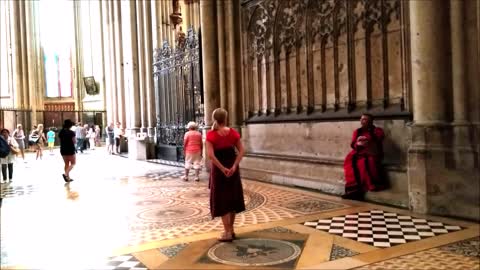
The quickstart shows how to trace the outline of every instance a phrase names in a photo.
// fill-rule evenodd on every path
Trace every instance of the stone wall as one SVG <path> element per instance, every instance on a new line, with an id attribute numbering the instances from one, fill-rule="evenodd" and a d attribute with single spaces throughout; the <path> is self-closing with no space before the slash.
<path id="1" fill-rule="evenodd" d="M 242 173 L 244 177 L 275 183 L 296 186 L 301 186 L 319 190 L 331 194 L 343 194 L 344 190 L 343 160 L 350 150 L 350 144 L 352 133 L 359 125 L 358 121 L 351 121 L 347 122 L 293 123 L 283 123 L 263 125 L 259 124 L 246 125 L 242 130 L 242 137 L 246 150 L 246 156 L 242 163 Z M 406 166 L 408 143 L 408 129 L 403 120 L 385 120 L 376 122 L 377 126 L 384 128 L 386 135 L 384 143 L 385 151 L 385 158 L 384 162 L 391 188 L 386 191 L 369 194 L 370 199 L 384 203 L 408 208 L 408 200 Z"/>

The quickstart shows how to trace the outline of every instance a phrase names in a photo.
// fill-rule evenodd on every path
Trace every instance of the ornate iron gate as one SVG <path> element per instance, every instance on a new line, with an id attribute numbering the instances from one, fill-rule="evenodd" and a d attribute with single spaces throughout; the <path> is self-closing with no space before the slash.
<path id="1" fill-rule="evenodd" d="M 157 121 L 157 158 L 167 160 L 180 161 L 184 161 L 183 148 L 183 138 L 186 131 L 186 124 L 190 121 L 195 121 L 202 127 L 204 123 L 203 94 L 201 80 L 201 74 L 199 40 L 197 33 L 191 28 L 186 33 L 178 37 L 176 49 L 172 49 L 169 44 L 165 41 L 162 48 L 156 49 L 154 53 L 154 80 Z"/>

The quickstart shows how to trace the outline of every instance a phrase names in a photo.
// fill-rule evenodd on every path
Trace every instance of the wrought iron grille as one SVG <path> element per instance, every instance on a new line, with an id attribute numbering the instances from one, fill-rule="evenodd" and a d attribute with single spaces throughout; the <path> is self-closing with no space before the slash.
<path id="1" fill-rule="evenodd" d="M 175 146 L 177 154 L 177 161 L 183 161 L 183 138 L 186 131 L 186 124 L 190 121 L 195 121 L 202 127 L 204 123 L 203 94 L 201 82 L 201 71 L 199 49 L 199 41 L 198 34 L 191 28 L 189 28 L 186 35 L 179 35 L 176 48 L 173 50 L 167 41 L 164 42 L 162 48 L 155 49 L 154 54 L 154 81 L 156 105 L 157 123 L 157 146 Z"/>

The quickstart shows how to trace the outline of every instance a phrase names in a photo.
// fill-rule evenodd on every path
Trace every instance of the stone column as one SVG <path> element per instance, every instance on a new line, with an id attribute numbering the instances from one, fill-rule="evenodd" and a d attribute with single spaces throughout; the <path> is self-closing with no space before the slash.
<path id="1" fill-rule="evenodd" d="M 33 18 L 32 13 L 32 2 L 24 2 L 25 26 L 26 40 L 26 49 L 27 63 L 26 68 L 28 76 L 27 77 L 27 88 L 26 88 L 29 93 L 29 102 L 32 107 L 32 115 L 34 123 L 38 122 L 36 110 L 39 108 L 38 107 L 36 96 L 37 96 L 36 81 L 37 74 L 36 51 L 34 29 L 34 25 L 32 21 Z"/>
<path id="2" fill-rule="evenodd" d="M 155 103 L 155 99 L 153 83 L 153 57 L 152 34 L 152 14 L 151 5 L 150 1 L 144 1 L 144 20 L 145 46 L 145 55 L 146 87 L 146 91 L 147 123 L 147 130 L 149 138 L 154 136 L 154 129 L 156 125 Z"/>
<path id="3" fill-rule="evenodd" d="M 443 0 L 439 1 L 409 1 L 412 80 L 413 108 L 413 116 L 414 122 L 411 128 L 411 144 L 408 150 L 408 181 L 410 208 L 416 212 L 442 215 L 478 217 L 478 208 L 478 191 L 473 191 L 478 182 L 472 182 L 470 178 L 475 176 L 474 171 L 460 171 L 456 168 L 456 164 L 451 145 L 453 140 L 451 124 L 446 122 L 453 118 L 448 113 L 448 105 L 447 101 L 452 95 L 457 96 L 451 89 L 452 84 L 451 61 L 452 42 L 450 38 L 450 1 Z M 453 62 L 458 61 L 458 56 Z M 452 80 L 457 81 L 458 77 Z"/>
<path id="4" fill-rule="evenodd" d="M 446 108 L 445 95 L 449 87 L 449 70 L 448 66 L 449 48 L 449 40 L 444 29 L 449 29 L 449 20 L 444 19 L 449 17 L 447 1 L 443 0 L 441 1 L 409 1 L 410 11 L 410 26 L 412 77 L 413 111 L 414 115 L 414 121 L 417 123 L 427 124 L 444 123 L 446 118 Z"/>
<path id="5" fill-rule="evenodd" d="M 132 109 L 131 111 L 132 125 L 131 129 L 136 133 L 141 126 L 140 106 L 139 80 L 138 65 L 138 42 L 137 27 L 136 10 L 136 6 L 134 1 L 130 1 L 130 18 L 131 50 L 131 68 L 132 72 L 131 93 L 131 103 Z"/>
<path id="6" fill-rule="evenodd" d="M 224 10 L 224 1 L 217 1 L 217 7 L 216 5 L 217 13 L 217 25 L 218 55 L 219 82 L 220 96 L 220 106 L 228 111 L 229 109 L 227 100 L 228 96 L 226 84 L 226 76 L 225 59 L 226 55 L 225 50 L 226 52 L 225 45 L 225 30 L 224 25 L 225 27 Z"/>
<path id="7" fill-rule="evenodd" d="M 109 66 L 111 70 L 111 94 L 112 92 L 111 100 L 113 115 L 113 123 L 119 121 L 118 115 L 117 102 L 117 95 L 118 91 L 117 82 L 117 73 L 115 68 L 116 62 L 117 53 L 115 50 L 115 31 L 114 25 L 117 18 L 115 18 L 114 5 L 114 1 L 106 3 L 109 5 L 109 12 L 110 24 L 108 25 L 109 39 L 109 49 L 111 50 Z"/>
<path id="8" fill-rule="evenodd" d="M 464 18 L 465 14 L 464 7 L 465 9 L 464 0 L 450 0 L 451 37 L 452 41 L 452 70 L 453 74 L 452 79 L 453 90 L 454 122 L 460 123 L 464 123 L 468 121 L 468 109 L 466 97 L 466 76 L 465 45 L 465 39 Z"/>
<path id="9" fill-rule="evenodd" d="M 13 8 L 12 25 L 13 26 L 12 33 L 14 37 L 12 46 L 14 53 L 13 63 L 14 67 L 15 77 L 14 75 L 16 98 L 19 108 L 28 104 L 25 103 L 22 79 L 23 78 L 22 59 L 22 45 L 20 15 L 20 2 L 12 1 L 11 4 Z M 24 115 L 22 112 L 20 115 L 21 117 L 17 120 L 23 125 L 25 129 L 30 129 L 30 127 L 26 126 Z"/>
<path id="10" fill-rule="evenodd" d="M 203 82 L 204 98 L 205 128 L 203 134 L 205 137 L 213 122 L 212 115 L 213 110 L 214 110 L 220 106 L 220 88 L 218 64 L 219 63 L 217 29 L 217 19 L 216 0 L 205 0 L 200 2 L 200 30 L 202 46 L 202 64 Z M 210 168 L 210 162 L 206 154 L 206 147 L 203 147 L 203 151 L 205 165 L 204 168 L 208 171 Z"/>
<path id="11" fill-rule="evenodd" d="M 201 23 L 200 22 L 200 5 L 199 0 L 193 0 L 193 18 L 195 29 L 196 31 L 199 28 Z"/>
<path id="12" fill-rule="evenodd" d="M 33 125 L 37 124 L 36 119 L 36 111 L 34 111 L 31 103 L 29 90 L 28 69 L 28 61 L 27 36 L 25 6 L 26 2 L 17 2 L 20 16 L 13 20 L 19 20 L 20 32 L 16 33 L 20 36 L 20 51 L 16 52 L 21 56 L 21 64 L 20 62 L 21 70 L 21 78 L 16 78 L 21 80 L 22 83 L 23 101 L 25 108 L 32 108 L 32 112 L 29 116 L 28 113 L 25 114 L 27 119 L 25 119 L 24 128 L 31 131 Z"/>
<path id="13" fill-rule="evenodd" d="M 164 40 L 165 40 L 163 20 L 163 2 L 161 1 L 157 1 L 155 2 L 156 6 L 156 13 L 157 29 L 158 27 L 157 33 L 158 37 L 157 42 L 157 48 L 161 48 L 162 45 Z"/>
<path id="14" fill-rule="evenodd" d="M 241 74 L 240 55 L 240 31 L 238 23 L 239 22 L 238 9 L 239 6 L 237 1 L 226 1 L 226 8 L 225 17 L 227 18 L 226 25 L 226 31 L 228 35 L 228 60 L 227 71 L 229 75 L 229 86 L 228 90 L 229 94 L 229 116 L 231 125 L 238 130 L 242 119 L 238 114 L 243 110 L 242 93 L 240 85 L 241 83 L 241 77 L 237 74 Z"/>
<path id="15" fill-rule="evenodd" d="M 449 20 L 448 1 L 409 1 L 411 54 L 413 109 L 414 123 L 411 128 L 412 138 L 408 153 L 408 171 L 410 207 L 414 212 L 426 213 L 431 211 L 434 194 L 429 193 L 432 185 L 429 181 L 441 182 L 443 177 L 437 173 L 435 165 L 442 163 L 446 151 L 443 145 L 443 138 L 447 135 L 446 122 L 447 115 L 445 97 L 450 86 L 449 73 L 449 36 L 445 29 L 449 29 Z M 440 160 L 432 161 L 432 155 Z"/>
<path id="16" fill-rule="evenodd" d="M 111 22 L 110 13 L 110 9 L 109 4 L 105 1 L 101 1 L 102 25 L 103 48 L 104 66 L 104 74 L 105 96 L 104 96 L 107 115 L 107 122 L 105 123 L 106 127 L 110 122 L 114 122 L 113 111 L 112 97 L 113 87 L 111 83 L 112 79 L 111 80 L 112 75 L 110 65 L 111 56 L 110 41 L 110 33 L 109 35 L 110 28 L 109 26 Z"/>
<path id="17" fill-rule="evenodd" d="M 219 89 L 218 53 L 217 34 L 217 19 L 216 2 L 213 0 L 207 0 L 203 1 L 200 1 L 200 18 L 202 41 L 202 60 L 203 78 L 204 100 L 205 122 L 207 129 L 211 126 L 213 121 L 211 117 L 212 111 L 220 106 Z"/>
<path id="18" fill-rule="evenodd" d="M 115 39 L 114 43 L 115 47 L 115 61 L 116 65 L 115 67 L 115 71 L 117 75 L 117 105 L 118 121 L 121 122 L 123 128 L 125 128 L 126 121 L 125 106 L 125 90 L 124 83 L 123 60 L 123 49 L 122 26 L 121 5 L 121 1 L 113 1 L 114 5 L 114 15 L 116 19 L 114 23 Z"/>
<path id="19" fill-rule="evenodd" d="M 137 38 L 138 45 L 138 64 L 139 80 L 140 102 L 141 126 L 141 132 L 145 132 L 146 127 L 148 126 L 147 122 L 146 93 L 146 79 L 145 68 L 146 64 L 145 59 L 145 47 L 144 24 L 143 1 L 136 1 L 137 27 L 138 40 Z"/>
<path id="20" fill-rule="evenodd" d="M 162 40 L 161 44 L 163 44 L 163 41 L 165 41 L 169 42 L 170 45 L 172 45 L 169 40 L 168 35 L 168 28 L 167 23 L 168 25 L 167 7 L 168 1 L 161 1 L 161 12 L 162 30 Z"/>
<path id="21" fill-rule="evenodd" d="M 465 25 L 465 0 L 450 0 L 450 7 L 451 32 L 452 56 L 452 70 L 453 100 L 453 121 L 455 162 L 457 166 L 466 169 L 475 167 L 475 153 L 471 143 L 472 126 L 468 115 L 469 109 L 469 103 L 467 99 L 467 75 L 468 71 L 466 67 L 466 59 L 465 32 L 466 32 Z"/>

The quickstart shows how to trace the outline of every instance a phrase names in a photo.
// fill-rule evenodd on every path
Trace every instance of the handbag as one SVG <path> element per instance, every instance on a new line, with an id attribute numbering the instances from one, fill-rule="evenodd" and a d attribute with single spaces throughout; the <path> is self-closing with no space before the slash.
<path id="1" fill-rule="evenodd" d="M 38 141 L 40 137 L 40 136 L 36 134 L 33 134 L 29 136 L 29 143 L 34 144 L 36 144 Z"/>

